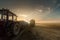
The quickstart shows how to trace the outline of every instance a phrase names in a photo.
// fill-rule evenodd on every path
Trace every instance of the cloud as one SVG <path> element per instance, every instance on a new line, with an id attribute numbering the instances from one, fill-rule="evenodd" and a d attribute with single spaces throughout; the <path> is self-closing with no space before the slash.
<path id="1" fill-rule="evenodd" d="M 54 9 L 60 7 L 60 4 L 56 2 L 58 1 L 56 0 L 10 0 L 8 1 L 0 1 L 0 8 L 3 7 L 10 8 L 13 12 L 19 16 L 21 14 L 26 14 L 31 15 L 28 17 L 33 18 L 34 18 L 38 20 L 46 20 L 44 19 L 49 20 L 47 19 L 51 20 L 49 19 L 54 19 L 54 17 L 59 18 L 57 16 L 58 16 L 60 17 L 60 15 L 57 14 L 56 16 L 56 14 L 57 13 L 53 13 L 52 14 L 53 10 L 56 10 Z M 3 5 L 2 6 L 2 4 L 3 4 Z M 56 5 L 57 5 L 57 6 L 56 7 Z"/>

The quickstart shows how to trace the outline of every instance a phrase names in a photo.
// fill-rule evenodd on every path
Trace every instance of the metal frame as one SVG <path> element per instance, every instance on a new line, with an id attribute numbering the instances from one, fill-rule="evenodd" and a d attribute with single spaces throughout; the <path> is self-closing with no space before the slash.
<path id="1" fill-rule="evenodd" d="M 9 20 L 9 16 L 12 16 L 12 20 L 13 22 L 14 18 L 15 15 L 17 21 L 17 15 L 16 15 L 7 9 L 3 9 L 5 8 L 1 9 L 0 10 L 1 14 L 0 12 L 1 16 L 1 19 L 3 19 L 3 15 L 6 15 L 7 20 L 6 18 L 7 22 Z"/>

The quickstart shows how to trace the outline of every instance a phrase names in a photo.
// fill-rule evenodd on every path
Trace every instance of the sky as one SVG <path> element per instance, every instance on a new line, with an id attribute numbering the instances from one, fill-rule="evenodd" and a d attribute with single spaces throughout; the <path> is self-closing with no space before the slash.
<path id="1" fill-rule="evenodd" d="M 18 15 L 19 19 L 23 19 L 29 21 L 27 20 L 34 19 L 37 21 L 35 22 L 60 22 L 60 0 L 0 0 L 0 8 L 6 8 L 11 10 L 9 11 L 11 11 L 17 15 Z"/>

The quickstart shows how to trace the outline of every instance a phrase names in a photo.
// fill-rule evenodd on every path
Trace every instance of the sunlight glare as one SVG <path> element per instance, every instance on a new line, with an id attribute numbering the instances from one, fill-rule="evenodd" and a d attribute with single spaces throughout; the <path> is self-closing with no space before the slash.
<path id="1" fill-rule="evenodd" d="M 30 19 L 28 15 L 21 14 L 20 16 L 20 20 L 22 20 L 29 23 L 31 22 L 29 21 Z"/>

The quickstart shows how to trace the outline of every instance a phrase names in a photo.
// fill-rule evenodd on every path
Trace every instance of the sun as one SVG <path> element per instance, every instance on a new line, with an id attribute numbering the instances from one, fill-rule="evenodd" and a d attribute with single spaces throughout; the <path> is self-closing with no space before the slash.
<path id="1" fill-rule="evenodd" d="M 19 16 L 26 17 L 27 17 L 27 15 L 21 15 Z"/>
<path id="2" fill-rule="evenodd" d="M 30 23 L 30 19 L 28 15 L 22 14 L 19 15 L 19 20 L 22 21 L 20 20 Z"/>

